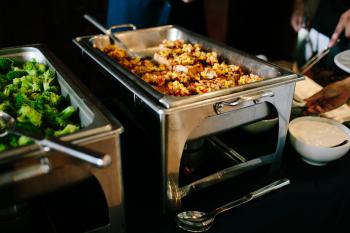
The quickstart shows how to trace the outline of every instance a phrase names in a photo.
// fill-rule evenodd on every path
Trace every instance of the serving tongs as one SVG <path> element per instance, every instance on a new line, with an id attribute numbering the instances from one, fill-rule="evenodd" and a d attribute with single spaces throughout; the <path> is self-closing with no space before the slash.
<path id="1" fill-rule="evenodd" d="M 306 72 L 310 70 L 314 65 L 324 57 L 330 52 L 330 47 L 325 48 L 322 52 L 315 55 L 309 59 L 307 63 L 300 68 L 299 72 L 302 74 L 306 74 Z"/>
<path id="2" fill-rule="evenodd" d="M 133 29 L 131 30 L 136 30 L 136 26 L 132 24 L 128 24 L 114 25 L 108 28 L 109 29 L 106 28 L 95 19 L 91 16 L 87 14 L 84 14 L 84 18 L 94 25 L 95 26 L 105 34 L 110 37 L 110 38 L 114 43 L 115 44 L 122 49 L 123 49 L 132 57 L 137 57 L 137 55 L 132 51 L 118 38 L 114 35 L 113 30 L 129 27 Z"/>
<path id="3" fill-rule="evenodd" d="M 86 148 L 79 147 L 70 143 L 64 142 L 57 139 L 51 139 L 49 140 L 40 135 L 38 135 L 32 132 L 29 132 L 20 128 L 16 127 L 16 120 L 10 115 L 5 112 L 0 111 L 0 137 L 5 137 L 8 133 L 12 133 L 21 136 L 25 136 L 29 138 L 37 144 L 43 148 L 43 150 L 47 152 L 52 149 L 68 154 L 73 157 L 81 160 L 93 165 L 97 167 L 105 167 L 111 163 L 111 159 L 110 155 L 106 154 L 102 154 L 85 149 Z"/>

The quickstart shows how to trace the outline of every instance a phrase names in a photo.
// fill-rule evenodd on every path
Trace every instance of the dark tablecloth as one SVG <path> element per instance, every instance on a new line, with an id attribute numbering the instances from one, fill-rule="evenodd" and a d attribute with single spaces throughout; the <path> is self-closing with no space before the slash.
<path id="1" fill-rule="evenodd" d="M 262 232 L 349 232 L 348 223 L 350 219 L 350 160 L 349 153 L 340 159 L 332 162 L 325 166 L 312 166 L 303 162 L 288 142 L 283 157 L 280 173 L 262 180 L 261 185 L 277 179 L 280 177 L 286 177 L 290 179 L 291 183 L 287 186 L 250 202 L 230 211 L 217 216 L 215 223 L 208 233 L 235 232 L 253 233 Z M 175 225 L 172 217 L 169 217 L 168 222 L 163 225 L 162 232 L 184 232 Z M 221 192 L 217 192 L 214 196 L 212 192 L 211 198 L 206 198 L 207 205 L 223 196 Z M 205 203 L 205 200 L 198 201 L 198 205 Z"/>

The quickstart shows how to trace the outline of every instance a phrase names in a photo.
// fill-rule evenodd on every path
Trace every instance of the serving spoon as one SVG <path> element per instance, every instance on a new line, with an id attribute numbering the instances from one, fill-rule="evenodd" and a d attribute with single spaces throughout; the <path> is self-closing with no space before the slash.
<path id="1" fill-rule="evenodd" d="M 9 132 L 21 136 L 26 136 L 39 145 L 46 151 L 53 149 L 70 155 L 76 158 L 89 163 L 97 167 L 105 167 L 111 163 L 111 159 L 110 155 L 106 154 L 100 154 L 96 152 L 93 152 L 84 148 L 79 147 L 69 143 L 57 140 L 54 141 L 54 139 L 50 140 L 47 139 L 42 136 L 37 135 L 31 132 L 26 131 L 20 128 L 16 127 L 16 120 L 12 116 L 5 112 L 0 111 L 0 137 L 6 136 Z"/>
<path id="2" fill-rule="evenodd" d="M 113 41 L 116 45 L 123 49 L 132 57 L 137 57 L 137 55 L 132 51 L 117 37 L 116 37 L 112 31 L 114 29 L 125 27 L 131 27 L 134 31 L 136 28 L 136 26 L 132 24 L 127 24 L 117 25 L 113 26 L 108 29 L 107 29 L 95 19 L 91 16 L 85 13 L 83 17 L 100 30 L 105 34 L 109 36 Z"/>
<path id="3" fill-rule="evenodd" d="M 183 229 L 187 231 L 194 232 L 202 232 L 210 229 L 214 222 L 216 216 L 219 214 L 239 206 L 252 200 L 289 184 L 290 180 L 286 178 L 283 178 L 259 189 L 248 194 L 234 201 L 228 203 L 209 212 L 193 211 L 185 211 L 180 213 L 176 215 L 175 220 L 178 226 Z"/>

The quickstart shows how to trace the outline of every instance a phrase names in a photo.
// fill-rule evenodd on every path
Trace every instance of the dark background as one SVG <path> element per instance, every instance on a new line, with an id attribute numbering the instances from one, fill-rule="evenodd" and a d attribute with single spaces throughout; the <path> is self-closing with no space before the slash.
<path id="1" fill-rule="evenodd" d="M 78 36 L 101 33 L 83 18 L 83 14 L 87 13 L 93 16 L 100 22 L 105 22 L 108 3 L 108 0 L 63 0 L 57 1 L 49 0 L 45 1 L 35 0 L 30 1 L 20 0 L 13 1 L 2 1 L 0 9 L 0 47 L 18 46 L 36 43 L 46 44 L 57 56 L 81 78 L 86 74 L 80 72 L 84 69 L 79 62 L 80 52 L 72 42 L 72 39 Z M 292 0 L 280 1 L 274 0 L 258 1 L 229 0 L 229 10 L 226 29 L 227 30 L 226 43 L 238 49 L 254 54 L 265 54 L 270 60 L 291 60 L 293 51 L 295 35 L 290 26 L 289 21 L 292 8 Z M 198 0 L 191 4 L 187 5 L 178 1 L 173 1 L 172 9 L 169 24 L 176 24 L 202 34 L 207 35 L 206 25 L 209 23 L 215 26 L 216 22 L 207 22 L 204 13 L 204 1 Z"/>

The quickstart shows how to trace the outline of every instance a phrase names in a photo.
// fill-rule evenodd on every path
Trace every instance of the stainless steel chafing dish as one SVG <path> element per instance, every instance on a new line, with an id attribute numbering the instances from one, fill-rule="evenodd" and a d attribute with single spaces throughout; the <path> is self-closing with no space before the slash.
<path id="1" fill-rule="evenodd" d="M 141 118 L 158 123 L 163 176 L 163 189 L 164 211 L 173 211 L 181 206 L 181 199 L 192 192 L 203 188 L 263 165 L 270 164 L 272 170 L 278 169 L 285 142 L 295 84 L 295 82 L 304 79 L 299 75 L 293 73 L 222 44 L 216 42 L 177 26 L 168 25 L 159 27 L 114 33 L 124 44 L 136 54 L 145 55 L 152 55 L 159 45 L 164 39 L 171 40 L 181 39 L 187 42 L 197 43 L 207 50 L 216 51 L 219 57 L 223 57 L 229 64 L 235 64 L 241 66 L 247 71 L 264 77 L 263 81 L 198 95 L 182 97 L 168 96 L 158 92 L 142 80 L 124 68 L 98 49 L 111 43 L 107 35 L 95 35 L 79 37 L 74 40 L 78 47 L 127 89 L 130 94 L 134 103 L 128 103 L 128 108 L 145 109 Z M 201 138 L 267 117 L 271 111 L 271 105 L 276 111 L 279 119 L 278 140 L 275 152 L 237 164 L 181 187 L 179 183 L 179 172 L 182 156 L 186 142 Z"/>
<path id="2" fill-rule="evenodd" d="M 94 98 L 57 58 L 47 49 L 41 45 L 27 45 L 29 46 L 6 48 L 0 50 L 0 57 L 7 57 L 19 62 L 23 62 L 34 59 L 38 62 L 44 63 L 56 72 L 63 96 L 69 95 L 71 103 L 74 107 L 78 109 L 82 127 L 78 132 L 65 136 L 60 137 L 59 139 L 97 152 L 103 154 L 107 154 L 111 156 L 112 162 L 109 166 L 101 167 L 74 158 L 61 152 L 53 151 L 46 152 L 36 144 L 21 147 L 5 151 L 0 154 L 0 197 L 1 195 L 0 207 L 4 208 L 10 205 L 26 201 L 33 197 L 57 190 L 57 189 L 66 185 L 70 185 L 92 176 L 96 177 L 100 183 L 105 194 L 109 207 L 116 207 L 122 217 L 123 209 L 123 190 L 121 172 L 120 144 L 119 137 L 123 130 L 121 124 L 114 118 L 109 116 L 102 106 Z"/>

